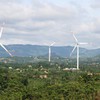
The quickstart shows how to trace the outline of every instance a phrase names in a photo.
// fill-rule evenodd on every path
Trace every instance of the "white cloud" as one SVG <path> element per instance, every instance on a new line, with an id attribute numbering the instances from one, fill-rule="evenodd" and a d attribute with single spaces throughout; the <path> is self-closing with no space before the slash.
<path id="1" fill-rule="evenodd" d="M 97 9 L 100 8 L 100 0 L 92 0 L 93 2 L 91 5 L 91 6 L 93 9 Z"/>
<path id="2" fill-rule="evenodd" d="M 47 2 L 44 0 L 28 0 L 30 1 L 22 0 L 1 0 L 0 3 L 0 23 L 5 22 L 6 24 L 4 29 L 4 33 L 2 37 L 3 44 L 4 43 L 9 43 L 7 44 L 13 43 L 18 44 L 16 43 L 31 44 L 44 44 L 42 43 L 47 42 L 51 43 L 52 41 L 56 41 L 56 44 L 59 45 L 71 45 L 69 44 L 73 41 L 70 31 L 72 31 L 76 33 L 82 33 L 80 39 L 81 37 L 81 39 L 85 37 L 84 34 L 88 37 L 91 35 L 87 33 L 99 33 L 100 29 L 99 30 L 100 22 L 96 16 L 92 16 L 92 14 L 91 10 L 87 9 L 87 6 L 85 9 L 85 2 L 82 6 L 81 2 L 74 4 L 76 3 L 71 3 L 69 2 L 65 5 L 67 6 L 59 6 L 52 2 L 52 3 Z M 92 38 L 91 41 L 89 42 L 92 42 Z"/>

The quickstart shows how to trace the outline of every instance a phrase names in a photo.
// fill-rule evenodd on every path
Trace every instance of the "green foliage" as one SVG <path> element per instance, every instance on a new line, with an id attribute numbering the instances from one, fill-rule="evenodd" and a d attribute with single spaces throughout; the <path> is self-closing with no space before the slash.
<path id="1" fill-rule="evenodd" d="M 60 64 L 61 68 L 62 69 L 58 69 L 58 63 L 52 63 L 42 62 L 38 62 L 40 63 L 30 64 L 32 63 L 24 64 L 6 64 L 6 67 L 5 64 L 1 64 L 0 73 L 0 100 L 95 100 L 96 97 L 100 90 L 100 77 L 99 73 L 95 73 L 95 70 L 91 75 L 91 72 L 85 71 L 63 71 L 63 68 Z M 45 78 L 41 78 L 40 76 L 42 75 L 47 75 L 47 77 Z M 12 66 L 12 69 L 9 69 L 9 66 Z M 31 68 L 27 66 L 31 65 Z M 65 64 L 62 65 L 65 66 L 67 65 Z"/>

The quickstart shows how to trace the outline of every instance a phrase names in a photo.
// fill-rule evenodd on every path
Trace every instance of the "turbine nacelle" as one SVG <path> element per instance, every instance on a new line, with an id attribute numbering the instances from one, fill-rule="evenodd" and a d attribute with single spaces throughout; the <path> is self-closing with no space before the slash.
<path id="1" fill-rule="evenodd" d="M 54 45 L 56 43 L 54 42 L 50 43 L 52 44 L 45 43 L 43 44 L 50 47 Z"/>

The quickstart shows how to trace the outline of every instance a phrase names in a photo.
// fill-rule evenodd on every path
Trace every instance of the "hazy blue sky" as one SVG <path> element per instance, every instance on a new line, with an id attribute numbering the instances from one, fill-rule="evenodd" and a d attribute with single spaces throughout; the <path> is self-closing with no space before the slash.
<path id="1" fill-rule="evenodd" d="M 42 45 L 46 43 L 49 44 L 54 41 L 57 43 L 54 45 L 74 45 L 74 39 L 73 39 L 71 31 L 73 31 L 80 43 L 81 42 L 87 42 L 90 44 L 86 45 L 81 45 L 82 47 L 89 48 L 99 48 L 100 46 L 100 0 L 0 0 L 0 24 L 2 27 L 2 23 L 5 22 L 4 30 L 1 38 L 1 42 L 5 44 L 31 44 Z"/>

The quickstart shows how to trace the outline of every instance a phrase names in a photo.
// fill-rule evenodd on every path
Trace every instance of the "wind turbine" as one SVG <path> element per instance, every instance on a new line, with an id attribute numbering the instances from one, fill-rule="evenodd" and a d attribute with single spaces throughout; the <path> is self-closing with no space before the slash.
<path id="1" fill-rule="evenodd" d="M 70 55 L 70 57 L 76 48 L 77 48 L 77 70 L 79 70 L 79 47 L 81 44 L 84 45 L 82 44 L 87 44 L 89 43 L 79 43 L 77 39 L 73 33 L 73 36 L 75 40 L 76 43 Z"/>
<path id="2" fill-rule="evenodd" d="M 0 46 L 12 57 L 13 57 L 11 53 L 6 49 L 4 45 L 0 42 Z M 2 28 L 1 26 L 0 34 L 0 38 L 1 38 L 3 30 L 3 27 L 5 23 L 4 22 Z"/>
<path id="3" fill-rule="evenodd" d="M 53 43 L 49 45 L 49 58 L 48 59 L 50 63 L 51 60 L 51 45 L 52 47 L 55 43 L 54 41 Z"/>

